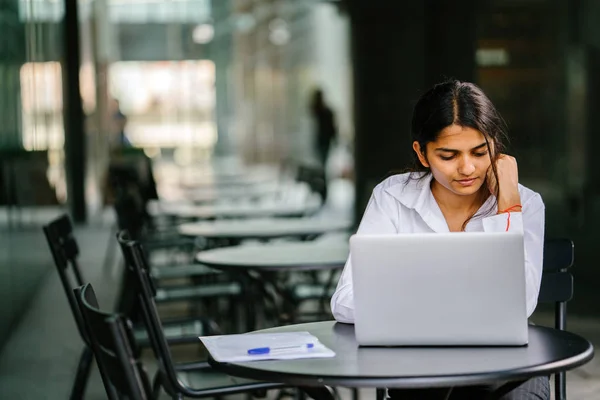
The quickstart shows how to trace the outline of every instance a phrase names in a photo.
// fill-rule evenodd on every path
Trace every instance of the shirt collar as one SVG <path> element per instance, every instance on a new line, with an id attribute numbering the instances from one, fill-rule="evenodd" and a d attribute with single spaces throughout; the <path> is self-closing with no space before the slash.
<path id="1" fill-rule="evenodd" d="M 427 225 L 435 232 L 450 232 L 445 219 L 431 191 L 432 173 L 414 173 L 385 189 L 390 195 L 407 208 L 415 210 Z M 489 210 L 493 213 L 497 213 L 497 205 L 494 205 L 495 198 L 491 195 L 479 209 L 476 214 Z"/>
<path id="2" fill-rule="evenodd" d="M 428 195 L 432 193 L 430 187 L 433 174 L 417 173 L 406 174 L 406 179 L 402 179 L 398 182 L 386 188 L 386 192 L 407 208 L 418 210 L 423 208 L 423 205 L 427 203 Z"/>
<path id="3" fill-rule="evenodd" d="M 431 191 L 431 186 L 432 174 L 416 173 L 407 176 L 406 180 L 392 185 L 385 189 L 390 195 L 407 208 L 415 210 L 429 227 L 436 232 L 448 232 L 449 229 L 441 211 Z"/>

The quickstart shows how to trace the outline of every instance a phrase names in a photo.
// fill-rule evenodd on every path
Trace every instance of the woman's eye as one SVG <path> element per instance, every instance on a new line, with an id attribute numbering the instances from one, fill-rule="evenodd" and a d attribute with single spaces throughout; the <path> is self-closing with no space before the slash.
<path id="1" fill-rule="evenodd" d="M 487 155 L 488 153 L 486 152 L 482 152 L 484 153 L 475 153 L 473 154 L 477 157 L 482 157 Z"/>
<path id="2" fill-rule="evenodd" d="M 443 160 L 450 160 L 454 158 L 454 156 L 441 156 L 440 154 L 440 158 Z"/>

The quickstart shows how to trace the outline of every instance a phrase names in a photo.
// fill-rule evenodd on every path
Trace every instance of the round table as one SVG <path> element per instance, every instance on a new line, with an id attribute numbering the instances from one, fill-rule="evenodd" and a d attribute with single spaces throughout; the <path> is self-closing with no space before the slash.
<path id="1" fill-rule="evenodd" d="M 210 363 L 217 369 L 234 376 L 283 383 L 296 386 L 330 386 L 392 388 L 416 388 L 461 386 L 523 380 L 536 376 L 543 376 L 575 368 L 591 360 L 594 352 L 592 344 L 578 335 L 541 326 L 529 326 L 529 345 L 521 347 L 409 347 L 367 348 L 358 346 L 354 334 L 354 326 L 327 321 L 266 329 L 258 332 L 287 332 L 308 331 L 337 354 L 332 358 L 262 361 L 237 363 L 219 363 L 210 358 Z"/>
<path id="2" fill-rule="evenodd" d="M 198 206 L 187 204 L 174 204 L 170 205 L 166 204 L 160 207 L 160 212 L 167 215 L 188 219 L 202 219 L 239 218 L 283 217 L 300 217 L 316 213 L 321 208 L 321 201 L 314 201 L 303 204 L 278 204 L 273 202 L 267 203 L 247 204 L 221 204 Z"/>
<path id="3" fill-rule="evenodd" d="M 279 218 L 275 219 L 222 220 L 207 222 L 187 223 L 179 226 L 178 230 L 181 235 L 195 237 L 203 237 L 209 239 L 227 239 L 232 240 L 255 239 L 270 239 L 284 237 L 302 237 L 316 235 L 320 235 L 328 232 L 343 231 L 349 230 L 352 224 L 349 220 L 324 218 Z"/>
<path id="4" fill-rule="evenodd" d="M 265 165 L 259 166 L 216 166 L 208 168 L 193 168 L 185 169 L 180 172 L 179 182 L 182 187 L 187 187 L 191 188 L 196 187 L 230 186 L 247 185 L 276 180 L 280 177 L 280 171 L 278 167 Z"/>
<path id="5" fill-rule="evenodd" d="M 347 240 L 337 241 L 277 243 L 256 244 L 222 248 L 199 252 L 196 257 L 196 261 L 200 264 L 227 272 L 239 277 L 248 298 L 246 306 L 247 330 L 256 329 L 257 317 L 257 310 L 264 311 L 263 305 L 257 299 L 268 302 L 271 306 L 273 314 L 279 322 L 279 317 L 286 315 L 288 320 L 294 317 L 293 302 L 287 297 L 285 281 L 280 281 L 279 272 L 318 271 L 330 271 L 322 293 L 321 306 L 323 310 L 330 294 L 328 289 L 337 283 L 334 281 L 335 271 L 343 268 L 348 257 L 349 247 Z M 296 289 L 304 287 L 296 285 Z M 271 294 L 271 289 L 275 294 Z"/>
<path id="6" fill-rule="evenodd" d="M 248 186 L 247 185 L 216 188 L 209 188 L 189 190 L 184 190 L 182 196 L 183 197 L 194 203 L 214 203 L 221 200 L 230 201 L 240 201 L 246 199 L 256 199 L 276 197 L 282 193 L 290 185 L 286 185 L 275 183 L 267 184 Z"/>
<path id="7" fill-rule="evenodd" d="M 349 254 L 349 246 L 347 240 L 338 242 L 303 242 L 256 244 L 223 248 L 199 252 L 196 257 L 197 262 L 216 269 L 227 270 L 254 270 L 274 272 L 294 270 L 295 271 L 339 269 L 344 266 Z"/>

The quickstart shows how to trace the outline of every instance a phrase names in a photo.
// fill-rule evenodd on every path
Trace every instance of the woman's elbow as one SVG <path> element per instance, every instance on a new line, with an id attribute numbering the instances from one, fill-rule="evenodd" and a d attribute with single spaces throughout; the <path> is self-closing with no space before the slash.
<path id="1" fill-rule="evenodd" d="M 354 310 L 348 307 L 341 304 L 334 299 L 332 299 L 331 304 L 331 308 L 334 319 L 338 322 L 342 323 L 353 324 L 354 322 Z"/>
<path id="2" fill-rule="evenodd" d="M 537 294 L 536 295 L 531 297 L 532 298 L 527 299 L 526 305 L 527 311 L 527 318 L 530 318 L 531 316 L 534 312 L 536 308 L 538 303 Z"/>

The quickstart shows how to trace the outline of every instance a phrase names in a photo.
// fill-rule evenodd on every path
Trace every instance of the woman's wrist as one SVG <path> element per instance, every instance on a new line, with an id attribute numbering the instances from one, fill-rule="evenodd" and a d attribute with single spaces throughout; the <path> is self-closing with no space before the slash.
<path id="1" fill-rule="evenodd" d="M 514 212 L 518 212 L 522 211 L 520 195 L 516 194 L 512 194 L 508 196 L 503 196 L 498 199 L 498 213 L 507 212 L 507 211 Z"/>

